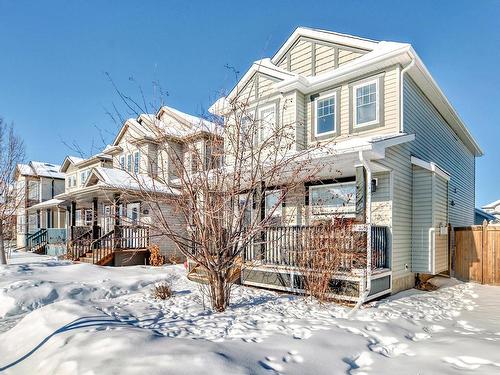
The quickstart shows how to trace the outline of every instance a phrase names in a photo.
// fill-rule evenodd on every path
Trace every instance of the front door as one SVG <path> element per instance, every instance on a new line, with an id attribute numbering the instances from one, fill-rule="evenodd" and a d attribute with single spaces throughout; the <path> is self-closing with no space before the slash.
<path id="1" fill-rule="evenodd" d="M 130 227 L 126 229 L 127 245 L 130 248 L 134 248 L 138 247 L 139 242 L 137 226 L 140 224 L 140 203 L 128 203 L 126 209 L 126 225 Z"/>

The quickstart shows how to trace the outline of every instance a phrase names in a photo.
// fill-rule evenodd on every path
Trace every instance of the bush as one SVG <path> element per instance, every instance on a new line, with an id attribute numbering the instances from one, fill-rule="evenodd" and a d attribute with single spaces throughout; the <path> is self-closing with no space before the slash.
<path id="1" fill-rule="evenodd" d="M 170 285 L 165 282 L 164 283 L 160 283 L 155 285 L 153 289 L 153 297 L 156 299 L 160 299 L 164 300 L 168 299 L 173 296 L 173 291 Z"/>
<path id="2" fill-rule="evenodd" d="M 158 266 L 156 267 L 163 266 L 165 263 L 165 257 L 161 255 L 159 246 L 157 245 L 152 245 L 150 251 L 150 255 L 149 262 L 151 266 Z"/>

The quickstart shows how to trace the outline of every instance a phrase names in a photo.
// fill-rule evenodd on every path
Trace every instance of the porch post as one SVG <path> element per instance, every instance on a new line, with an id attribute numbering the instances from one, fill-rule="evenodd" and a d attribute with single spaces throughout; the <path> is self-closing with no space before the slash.
<path id="1" fill-rule="evenodd" d="M 364 165 L 357 165 L 356 168 L 356 222 L 361 223 L 366 223 L 366 182 L 367 184 L 366 177 L 366 171 Z"/>
<path id="2" fill-rule="evenodd" d="M 118 194 L 115 194 L 113 199 L 113 203 L 114 225 L 114 240 L 115 248 L 119 249 L 121 244 L 120 237 L 121 239 L 121 234 L 120 230 L 121 220 L 119 211 L 120 197 Z"/>
<path id="3" fill-rule="evenodd" d="M 92 234 L 92 238 L 94 239 L 98 239 L 100 236 L 98 222 L 97 213 L 98 215 L 98 202 L 97 198 L 93 198 L 93 202 L 92 200 L 93 206 L 93 217 Z"/>
<path id="4" fill-rule="evenodd" d="M 70 238 L 73 239 L 74 239 L 74 228 L 76 225 L 76 202 L 72 200 L 70 208 L 67 209 L 70 211 L 70 220 L 68 224 L 69 224 L 70 234 Z"/>

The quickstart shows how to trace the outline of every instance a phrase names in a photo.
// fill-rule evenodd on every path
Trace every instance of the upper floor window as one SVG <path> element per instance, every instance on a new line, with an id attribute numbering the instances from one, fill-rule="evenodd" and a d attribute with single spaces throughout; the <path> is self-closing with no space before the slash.
<path id="1" fill-rule="evenodd" d="M 80 186 L 83 187 L 87 179 L 90 172 L 89 170 L 85 170 L 80 173 Z"/>
<path id="2" fill-rule="evenodd" d="M 267 106 L 259 109 L 259 142 L 262 143 L 268 141 L 273 135 L 276 128 L 276 107 L 273 103 L 273 105 Z"/>
<path id="3" fill-rule="evenodd" d="M 327 97 L 322 98 L 318 98 L 315 100 L 316 116 L 315 135 L 322 135 L 331 133 L 335 132 L 336 128 L 336 115 L 335 111 L 336 101 L 336 95 L 335 93 Z"/>
<path id="4" fill-rule="evenodd" d="M 119 160 L 120 168 L 123 170 L 125 170 L 125 155 L 120 155 Z"/>
<path id="5" fill-rule="evenodd" d="M 31 200 L 38 200 L 39 198 L 39 183 L 35 181 L 29 181 L 28 188 L 28 199 Z"/>
<path id="6" fill-rule="evenodd" d="M 140 155 L 139 151 L 136 151 L 134 154 L 134 174 L 138 174 L 139 173 L 140 159 Z"/>
<path id="7" fill-rule="evenodd" d="M 132 156 L 133 155 L 129 154 L 127 156 L 127 170 L 128 172 L 132 172 Z"/>
<path id="8" fill-rule="evenodd" d="M 379 112 L 379 108 L 378 103 L 379 99 L 378 84 L 378 79 L 358 85 L 353 87 L 355 98 L 355 111 L 354 115 L 355 119 L 354 124 L 356 126 L 364 126 L 373 124 L 378 122 Z"/>

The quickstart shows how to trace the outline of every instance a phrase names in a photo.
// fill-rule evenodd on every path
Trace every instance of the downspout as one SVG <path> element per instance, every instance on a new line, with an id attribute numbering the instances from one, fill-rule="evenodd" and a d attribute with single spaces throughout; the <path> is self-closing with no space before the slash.
<path id="1" fill-rule="evenodd" d="M 366 277 L 366 284 L 365 289 L 363 293 L 359 298 L 358 302 L 351 311 L 349 315 L 355 311 L 363 304 L 370 293 L 371 289 L 372 258 L 371 237 L 371 199 L 372 189 L 371 185 L 372 177 L 372 173 L 370 165 L 368 161 L 364 158 L 363 151 L 359 151 L 359 159 L 366 171 L 366 202 L 365 213 L 366 217 L 365 222 L 367 229 L 367 254 Z"/>
<path id="2" fill-rule="evenodd" d="M 411 60 L 411 61 L 406 67 L 401 70 L 400 75 L 400 125 L 399 129 L 400 133 L 404 133 L 404 74 L 415 65 L 415 60 L 413 56 L 412 55 Z"/>
<path id="3" fill-rule="evenodd" d="M 428 236 L 429 256 L 429 265 L 428 263 L 429 269 L 431 274 L 434 274 L 435 270 L 435 228 L 431 227 L 428 232 Z"/>

